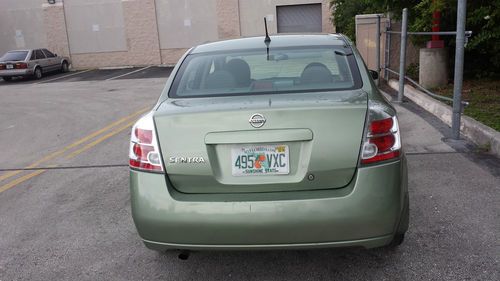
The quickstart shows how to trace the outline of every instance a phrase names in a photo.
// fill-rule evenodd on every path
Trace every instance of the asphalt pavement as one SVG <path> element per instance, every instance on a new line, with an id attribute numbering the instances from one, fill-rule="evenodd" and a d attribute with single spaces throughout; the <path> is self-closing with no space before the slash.
<path id="1" fill-rule="evenodd" d="M 410 201 L 410 229 L 404 242 L 398 249 L 337 249 L 286 251 L 263 251 L 195 252 L 186 260 L 179 260 L 177 251 L 160 254 L 146 249 L 139 240 L 130 213 L 127 158 L 130 125 L 156 102 L 165 82 L 168 70 L 134 68 L 127 71 L 139 71 L 115 78 L 127 72 L 112 70 L 101 73 L 103 77 L 87 78 L 91 71 L 52 81 L 58 74 L 40 81 L 18 81 L 0 84 L 0 145 L 2 149 L 0 167 L 0 280 L 301 280 L 499 280 L 499 216 L 500 160 L 483 153 L 466 141 L 447 141 L 449 128 L 411 103 L 397 105 L 404 145 L 408 156 Z"/>
<path id="2" fill-rule="evenodd" d="M 62 73 L 58 71 L 44 73 L 43 77 L 38 80 L 31 77 L 15 77 L 12 82 L 7 82 L 1 79 L 0 80 L 0 86 L 27 84 L 57 83 L 64 82 L 91 81 L 134 79 L 168 78 L 173 68 L 168 66 L 153 66 L 135 67 L 129 66 L 131 67 L 123 67 L 95 69 L 84 69 L 74 70 L 67 73 Z"/>

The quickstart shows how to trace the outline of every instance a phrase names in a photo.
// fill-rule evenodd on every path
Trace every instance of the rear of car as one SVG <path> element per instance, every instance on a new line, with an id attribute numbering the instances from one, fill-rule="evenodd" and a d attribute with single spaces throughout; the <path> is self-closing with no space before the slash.
<path id="1" fill-rule="evenodd" d="M 48 72 L 57 71 L 67 72 L 71 63 L 69 58 L 58 56 L 46 49 L 34 49 L 32 50 L 22 50 L 10 51 L 0 58 L 0 75 L 4 80 L 9 81 L 15 77 L 33 77 L 37 79 L 42 78 L 43 74 Z"/>
<path id="2" fill-rule="evenodd" d="M 29 69 L 28 64 L 29 59 L 31 52 L 30 50 L 19 50 L 15 51 L 10 51 L 3 55 L 0 59 L 0 77 L 4 78 L 4 80 L 9 80 L 13 77 L 20 76 L 27 76 L 33 74 L 32 70 Z"/>
<path id="3" fill-rule="evenodd" d="M 155 109 L 139 120 L 133 129 L 130 150 L 130 179 L 132 214 L 140 236 L 148 247 L 158 250 L 171 249 L 251 249 L 359 246 L 368 248 L 386 245 L 395 240 L 401 240 L 407 227 L 407 206 L 406 167 L 395 110 L 378 94 L 359 55 L 344 37 L 334 35 L 274 36 L 268 47 L 264 44 L 264 38 L 248 38 L 202 45 L 190 50 L 175 68 Z"/>

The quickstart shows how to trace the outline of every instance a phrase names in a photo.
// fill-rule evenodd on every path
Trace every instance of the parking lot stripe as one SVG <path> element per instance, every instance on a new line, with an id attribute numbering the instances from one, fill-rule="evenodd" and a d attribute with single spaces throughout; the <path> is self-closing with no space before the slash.
<path id="1" fill-rule="evenodd" d="M 73 76 L 79 74 L 85 73 L 90 71 L 94 69 L 90 69 L 82 71 L 81 71 L 62 76 L 47 80 L 41 81 L 33 84 L 40 84 L 55 81 L 64 78 Z"/>
<path id="2" fill-rule="evenodd" d="M 46 156 L 41 159 L 36 161 L 25 168 L 29 169 L 34 168 L 40 164 L 44 163 L 55 158 L 56 157 L 61 155 L 67 151 L 95 137 L 109 130 L 114 127 L 119 125 L 148 111 L 151 107 L 147 107 L 140 110 L 136 112 L 122 118 L 114 122 L 99 130 L 92 133 L 69 145 L 60 150 L 54 152 Z M 10 178 L 19 174 L 23 172 L 23 170 L 18 170 L 16 171 L 12 171 L 1 176 L 0 177 L 0 181 Z"/>
<path id="3" fill-rule="evenodd" d="M 38 170 L 23 176 L 0 187 L 0 193 L 1 193 L 19 184 L 32 178 L 41 174 L 47 170 Z"/>
<path id="4" fill-rule="evenodd" d="M 140 71 L 150 68 L 152 66 L 149 66 L 136 70 L 120 75 L 106 79 L 105 81 L 108 81 L 123 77 Z"/>
<path id="5" fill-rule="evenodd" d="M 131 127 L 136 121 L 134 120 L 116 129 L 86 145 L 73 152 L 64 158 L 69 159 L 70 159 L 93 147 L 98 144 L 107 139 Z"/>

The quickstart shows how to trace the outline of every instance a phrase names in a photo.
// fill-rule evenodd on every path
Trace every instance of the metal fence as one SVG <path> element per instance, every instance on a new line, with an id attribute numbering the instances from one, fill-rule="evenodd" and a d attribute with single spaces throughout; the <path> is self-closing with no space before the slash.
<path id="1" fill-rule="evenodd" d="M 465 31 L 466 7 L 466 0 L 459 0 L 457 4 L 457 31 L 433 32 L 408 32 L 407 28 L 408 24 L 408 12 L 407 8 L 403 9 L 402 14 L 401 31 L 392 31 L 390 23 L 383 32 L 380 29 L 380 17 L 377 18 L 377 24 L 376 59 L 377 71 L 380 75 L 381 68 L 380 63 L 380 38 L 384 33 L 386 37 L 385 63 L 383 68 L 385 72 L 384 78 L 388 79 L 390 73 L 397 75 L 399 79 L 397 102 L 403 102 L 404 92 L 404 86 L 405 80 L 409 82 L 427 94 L 437 99 L 448 101 L 453 103 L 452 127 L 452 139 L 460 139 L 460 123 L 462 111 L 464 106 L 468 105 L 468 102 L 463 101 L 461 96 L 463 79 L 464 49 L 467 42 L 467 38 L 472 35 L 472 31 Z M 407 41 L 408 35 L 418 36 L 427 35 L 455 36 L 456 40 L 453 99 L 451 98 L 434 93 L 424 87 L 412 79 L 406 76 L 406 57 Z M 389 57 L 391 37 L 392 34 L 400 35 L 400 50 L 399 71 L 394 70 L 389 68 Z"/>

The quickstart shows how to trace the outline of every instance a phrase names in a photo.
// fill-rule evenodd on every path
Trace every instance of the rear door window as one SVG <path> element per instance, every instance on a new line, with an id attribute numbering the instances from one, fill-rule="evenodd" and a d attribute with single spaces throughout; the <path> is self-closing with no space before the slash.
<path id="1" fill-rule="evenodd" d="M 266 50 L 249 50 L 225 53 L 206 53 L 189 55 L 183 63 L 174 80 L 173 86 L 168 94 L 172 97 L 226 96 L 235 95 L 246 95 L 272 93 L 279 93 L 344 90 L 361 88 L 362 84 L 358 69 L 353 56 L 343 52 L 346 50 L 338 50 L 334 47 L 310 47 L 273 49 L 268 56 Z"/>
<path id="2" fill-rule="evenodd" d="M 35 55 L 36 59 L 44 59 L 46 58 L 42 51 L 40 49 L 36 49 L 38 50 L 35 50 Z"/>
<path id="3" fill-rule="evenodd" d="M 47 58 L 52 58 L 56 56 L 51 52 L 46 49 L 42 49 L 43 52 Z"/>

